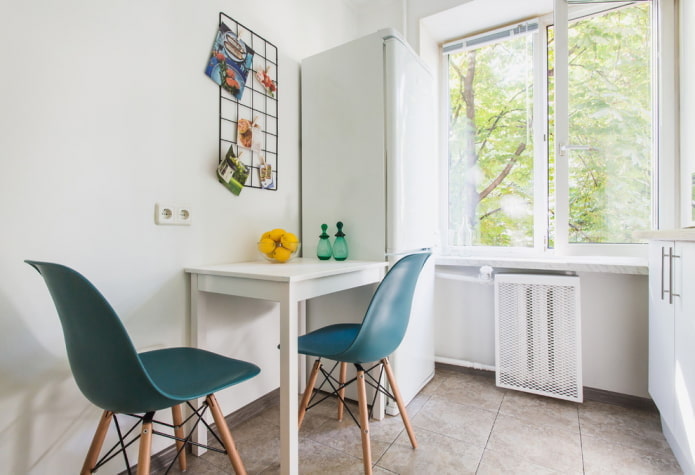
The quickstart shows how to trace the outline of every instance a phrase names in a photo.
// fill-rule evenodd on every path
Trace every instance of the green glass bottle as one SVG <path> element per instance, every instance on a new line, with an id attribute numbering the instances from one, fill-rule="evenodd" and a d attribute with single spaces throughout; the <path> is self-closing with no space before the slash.
<path id="1" fill-rule="evenodd" d="M 321 224 L 322 234 L 318 237 L 320 238 L 318 243 L 317 250 L 317 257 L 321 260 L 327 260 L 331 258 L 332 254 L 332 247 L 329 239 L 329 235 L 326 233 L 327 229 L 327 224 Z"/>
<path id="2" fill-rule="evenodd" d="M 345 235 L 342 230 L 343 224 L 340 220 L 337 224 L 338 232 L 335 234 L 336 238 L 333 245 L 333 257 L 338 261 L 343 261 L 347 259 L 348 255 L 348 249 L 347 242 L 345 238 Z"/>

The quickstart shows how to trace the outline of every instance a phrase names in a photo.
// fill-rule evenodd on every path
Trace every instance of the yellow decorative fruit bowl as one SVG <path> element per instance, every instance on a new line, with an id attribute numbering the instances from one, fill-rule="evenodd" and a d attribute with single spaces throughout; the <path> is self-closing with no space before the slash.
<path id="1" fill-rule="evenodd" d="M 263 234 L 257 244 L 257 248 L 260 254 L 266 259 L 271 262 L 280 263 L 288 262 L 298 254 L 301 244 L 296 235 L 279 228 Z"/>

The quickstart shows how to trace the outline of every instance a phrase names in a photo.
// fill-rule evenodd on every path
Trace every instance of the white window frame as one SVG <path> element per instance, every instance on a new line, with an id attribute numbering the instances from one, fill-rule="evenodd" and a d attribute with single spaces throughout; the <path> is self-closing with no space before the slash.
<path id="1" fill-rule="evenodd" d="M 442 110 L 442 118 L 440 122 L 446 126 L 443 135 L 443 173 L 441 202 L 446 204 L 443 208 L 440 220 L 445 254 L 454 255 L 487 255 L 532 256 L 543 255 L 545 248 L 545 235 L 537 230 L 548 227 L 542 222 L 547 219 L 547 186 L 538 186 L 537 183 L 547 183 L 547 140 L 545 126 L 547 113 L 544 101 L 535 100 L 540 95 L 546 96 L 546 82 L 544 78 L 546 71 L 544 59 L 545 51 L 547 18 L 537 18 L 538 29 L 533 31 L 534 41 L 533 75 L 534 79 L 533 91 L 534 97 L 533 113 L 535 118 L 533 131 L 534 147 L 534 234 L 533 247 L 474 246 L 449 246 L 448 241 L 449 206 L 448 179 L 448 144 L 449 114 L 448 53 L 442 52 L 441 70 Z M 481 43 L 475 46 L 479 47 L 507 40 L 506 38 L 496 41 Z M 457 42 L 450 42 L 442 46 L 442 51 L 448 45 Z M 493 33 L 498 30 L 492 30 L 481 35 Z M 543 128 L 534 125 L 538 123 L 543 124 Z M 514 28 L 513 25 L 502 29 Z M 530 20 L 525 20 L 518 23 L 525 23 Z M 543 119 L 538 122 L 536 118 Z"/>
<path id="2" fill-rule="evenodd" d="M 546 64 L 547 25 L 555 23 L 554 14 L 540 17 L 534 48 L 534 96 L 543 99 L 534 101 L 534 123 L 543 125 L 534 128 L 534 246 L 529 248 L 481 246 L 450 246 L 448 239 L 449 209 L 448 176 L 448 123 L 449 113 L 448 55 L 441 54 L 441 123 L 446 125 L 442 134 L 442 159 L 441 202 L 447 204 L 442 207 L 440 218 L 444 254 L 457 255 L 535 256 L 539 257 L 581 255 L 610 256 L 646 256 L 646 243 L 618 244 L 605 243 L 587 244 L 568 244 L 568 224 L 566 215 L 564 231 L 556 224 L 555 247 L 548 250 L 546 241 L 548 209 L 548 164 L 546 127 L 547 123 L 547 98 Z M 653 26 L 655 33 L 652 43 L 657 64 L 653 64 L 654 124 L 653 214 L 652 223 L 653 228 L 666 228 L 675 227 L 680 215 L 677 157 L 677 88 L 673 84 L 677 79 L 675 34 L 676 30 L 675 0 L 652 0 L 654 16 Z M 556 180 L 556 193 L 564 194 L 566 202 L 568 195 L 567 169 L 557 171 L 560 161 L 556 159 L 556 177 L 561 172 L 565 177 L 564 182 L 559 175 Z M 556 154 L 561 143 L 556 134 L 555 141 Z M 556 214 L 560 204 L 556 196 Z M 563 217 L 556 215 L 556 223 Z M 560 232 L 565 236 L 562 243 Z M 556 122 L 558 116 L 556 99 Z M 565 0 L 554 0 L 565 4 Z M 566 203 L 565 214 L 569 211 Z"/>

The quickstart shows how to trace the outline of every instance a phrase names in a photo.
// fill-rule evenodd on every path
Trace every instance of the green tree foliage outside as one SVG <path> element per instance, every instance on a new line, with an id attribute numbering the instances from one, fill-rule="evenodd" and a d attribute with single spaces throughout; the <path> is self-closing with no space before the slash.
<path id="1" fill-rule="evenodd" d="M 570 26 L 569 72 L 570 76 L 570 139 L 572 144 L 586 145 L 589 149 L 570 151 L 570 203 L 570 243 L 633 243 L 632 232 L 649 227 L 651 214 L 652 126 L 651 79 L 650 4 L 642 3 L 575 21 Z M 449 244 L 528 247 L 533 246 L 533 125 L 532 36 L 526 36 L 450 56 L 449 221 Z M 554 156 L 549 152 L 548 167 L 549 182 L 536 184 L 549 187 L 548 220 L 551 247 L 554 233 Z M 549 131 L 553 130 L 553 45 L 551 28 L 548 49 Z M 549 151 L 553 150 L 552 137 L 548 138 Z"/>
<path id="2" fill-rule="evenodd" d="M 577 21 L 569 31 L 570 97 L 570 139 L 572 143 L 589 145 L 591 150 L 571 152 L 570 157 L 570 242 L 623 243 L 635 242 L 631 234 L 636 230 L 649 228 L 651 219 L 652 121 L 650 17 L 649 3 L 643 3 L 613 11 L 598 17 Z"/>
<path id="3" fill-rule="evenodd" d="M 533 150 L 532 133 L 533 89 L 532 36 L 525 36 L 450 56 L 450 130 L 449 153 L 450 226 L 454 245 L 529 246 L 533 245 Z"/>

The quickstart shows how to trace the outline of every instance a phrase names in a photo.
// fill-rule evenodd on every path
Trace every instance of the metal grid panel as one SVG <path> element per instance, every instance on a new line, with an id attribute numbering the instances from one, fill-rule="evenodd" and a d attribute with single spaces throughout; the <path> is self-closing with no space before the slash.
<path id="1" fill-rule="evenodd" d="M 233 96 L 220 85 L 219 90 L 219 129 L 218 158 L 220 163 L 224 159 L 228 149 L 233 145 L 235 154 L 239 158 L 241 153 L 245 154 L 241 160 L 250 171 L 248 181 L 244 184 L 244 188 L 259 188 L 276 191 L 278 187 L 278 91 L 269 93 L 255 77 L 257 72 L 272 66 L 276 87 L 279 86 L 278 51 L 275 45 L 224 13 L 219 12 L 219 22 L 223 23 L 253 50 L 253 68 L 250 72 L 242 98 L 238 99 Z M 245 149 L 237 144 L 237 128 L 239 119 L 246 119 L 261 126 L 261 148 L 257 151 Z M 272 184 L 268 187 L 264 187 L 260 177 L 261 167 L 266 164 L 271 166 Z"/>
<path id="2" fill-rule="evenodd" d="M 498 386 L 564 399 L 581 402 L 583 398 L 581 376 L 581 345 L 579 291 L 579 277 L 509 274 L 496 275 L 495 285 L 496 315 L 496 377 Z"/>

